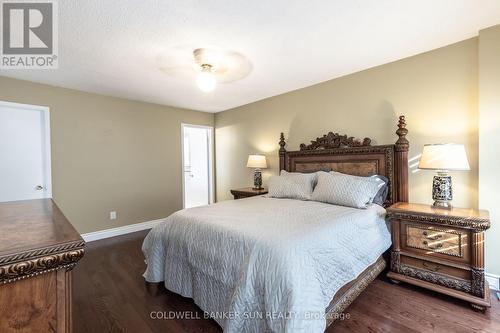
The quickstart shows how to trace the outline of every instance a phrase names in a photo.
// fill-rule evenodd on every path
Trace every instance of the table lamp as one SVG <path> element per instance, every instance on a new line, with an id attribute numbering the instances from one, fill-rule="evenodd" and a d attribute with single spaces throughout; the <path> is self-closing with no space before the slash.
<path id="1" fill-rule="evenodd" d="M 452 208 L 451 201 L 453 199 L 452 190 L 452 181 L 451 177 L 448 173 L 449 171 L 466 170 L 470 170 L 470 168 L 464 146 L 460 144 L 428 144 L 424 146 L 418 167 L 420 169 L 437 170 L 437 175 L 433 177 L 432 192 L 432 196 L 435 201 L 433 205 L 437 207 L 448 208 Z"/>
<path id="2" fill-rule="evenodd" d="M 247 167 L 256 169 L 254 171 L 254 185 L 253 189 L 258 190 L 259 190 L 263 189 L 262 184 L 262 176 L 261 169 L 266 168 L 267 168 L 266 157 L 263 155 L 249 155 L 247 163 Z"/>

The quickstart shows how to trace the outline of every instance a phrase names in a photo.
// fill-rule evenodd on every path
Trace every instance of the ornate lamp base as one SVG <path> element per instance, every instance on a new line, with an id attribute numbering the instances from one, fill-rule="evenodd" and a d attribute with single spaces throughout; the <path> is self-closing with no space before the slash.
<path id="1" fill-rule="evenodd" d="M 256 190 L 261 190 L 263 189 L 262 184 L 262 174 L 260 169 L 256 168 L 254 172 L 254 185 L 253 189 Z"/>
<path id="2" fill-rule="evenodd" d="M 452 179 L 446 171 L 439 171 L 437 175 L 433 179 L 433 184 L 432 189 L 433 187 L 432 196 L 434 200 L 435 200 L 433 206 L 444 208 L 452 208 L 451 201 L 453 199 L 452 190 Z"/>
<path id="3" fill-rule="evenodd" d="M 451 209 L 452 207 L 452 206 L 451 202 L 447 201 L 440 201 L 436 200 L 435 202 L 434 200 L 433 206 L 443 208 Z"/>

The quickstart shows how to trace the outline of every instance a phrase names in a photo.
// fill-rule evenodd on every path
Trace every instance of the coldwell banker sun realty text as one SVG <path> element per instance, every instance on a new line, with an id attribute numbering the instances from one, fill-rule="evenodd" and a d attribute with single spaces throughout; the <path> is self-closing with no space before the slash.
<path id="1" fill-rule="evenodd" d="M 45 0 L 18 1 L 6 0 L 0 0 L 1 16 L 1 53 L 0 69 L 53 69 L 58 67 L 58 21 L 57 2 L 54 0 L 49 1 Z"/>

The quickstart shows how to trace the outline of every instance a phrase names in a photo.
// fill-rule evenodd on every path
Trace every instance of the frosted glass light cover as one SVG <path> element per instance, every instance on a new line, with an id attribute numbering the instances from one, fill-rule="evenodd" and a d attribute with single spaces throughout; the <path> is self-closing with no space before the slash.
<path id="1" fill-rule="evenodd" d="M 214 74 L 208 71 L 203 71 L 198 74 L 197 81 L 196 81 L 198 86 L 200 90 L 206 93 L 210 92 L 214 90 L 217 84 L 216 78 L 215 78 Z"/>

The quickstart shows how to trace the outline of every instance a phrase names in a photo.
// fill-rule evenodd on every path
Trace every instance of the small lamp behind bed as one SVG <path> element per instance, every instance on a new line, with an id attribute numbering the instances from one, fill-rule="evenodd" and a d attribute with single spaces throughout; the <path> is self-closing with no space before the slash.
<path id="1" fill-rule="evenodd" d="M 267 168 L 266 157 L 263 155 L 249 155 L 247 163 L 247 167 L 255 169 L 254 174 L 254 188 L 252 189 L 259 190 L 263 189 L 262 184 L 262 176 L 261 169 L 266 168 Z"/>

